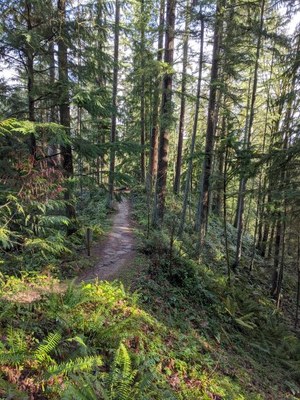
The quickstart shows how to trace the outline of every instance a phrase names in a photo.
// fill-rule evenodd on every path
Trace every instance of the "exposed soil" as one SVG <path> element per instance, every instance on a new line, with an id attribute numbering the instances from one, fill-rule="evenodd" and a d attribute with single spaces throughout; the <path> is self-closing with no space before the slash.
<path id="1" fill-rule="evenodd" d="M 11 293 L 8 293 L 2 296 L 1 299 L 18 303 L 31 303 L 40 300 L 43 295 L 54 293 L 64 293 L 67 288 L 67 284 L 60 282 L 55 282 L 49 281 L 49 285 L 44 284 L 44 285 L 37 286 L 36 284 L 29 284 L 24 287 L 23 290 Z"/>
<path id="2" fill-rule="evenodd" d="M 130 207 L 129 200 L 125 198 L 121 203 L 118 203 L 118 209 L 113 218 L 112 229 L 106 238 L 99 243 L 92 247 L 91 252 L 92 257 L 98 260 L 97 264 L 91 269 L 82 273 L 78 278 L 78 282 L 89 281 L 94 279 L 105 280 L 110 280 L 116 277 L 121 268 L 124 266 L 134 258 L 134 240 L 132 222 L 130 218 Z"/>

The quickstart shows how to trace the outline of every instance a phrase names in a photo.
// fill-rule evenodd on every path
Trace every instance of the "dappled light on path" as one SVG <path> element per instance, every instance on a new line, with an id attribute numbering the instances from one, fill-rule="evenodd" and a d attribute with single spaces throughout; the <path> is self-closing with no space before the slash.
<path id="1" fill-rule="evenodd" d="M 97 264 L 92 269 L 85 272 L 77 279 L 80 281 L 89 281 L 94 279 L 107 280 L 113 279 L 122 267 L 134 257 L 134 241 L 132 223 L 130 219 L 130 208 L 128 199 L 123 199 L 123 201 L 118 204 L 118 210 L 113 219 L 113 225 L 111 230 L 106 239 L 92 250 L 92 255 L 98 259 Z"/>

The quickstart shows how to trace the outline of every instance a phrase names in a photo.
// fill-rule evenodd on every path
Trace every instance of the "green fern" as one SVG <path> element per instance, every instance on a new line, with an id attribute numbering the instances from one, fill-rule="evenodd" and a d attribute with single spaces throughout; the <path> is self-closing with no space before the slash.
<path id="1" fill-rule="evenodd" d="M 15 129 L 19 127 L 20 127 L 20 122 L 13 118 L 12 118 L 1 121 L 0 122 L 0 136 L 4 136 L 9 134 Z"/>
<path id="2" fill-rule="evenodd" d="M 69 308 L 73 308 L 78 307 L 78 306 L 90 301 L 88 294 L 81 290 L 78 290 L 78 286 L 77 288 L 74 279 L 68 286 L 63 298 L 64 306 Z"/>
<path id="3" fill-rule="evenodd" d="M 1 343 L 0 350 L 0 365 L 10 365 L 18 367 L 25 361 L 28 355 L 28 345 L 27 345 L 25 332 L 19 329 L 14 329 L 10 327 L 8 330 L 7 335 L 6 341 L 7 345 Z"/>
<path id="4" fill-rule="evenodd" d="M 112 370 L 110 378 L 110 400 L 132 400 L 132 388 L 137 372 L 136 370 L 132 370 L 131 360 L 128 352 L 124 344 L 122 342 L 116 352 L 114 361 L 112 366 Z"/>
<path id="5" fill-rule="evenodd" d="M 56 349 L 61 339 L 61 334 L 57 332 L 53 333 L 50 333 L 47 337 L 39 346 L 34 353 L 34 360 L 39 362 L 39 364 L 48 363 L 55 363 L 55 361 L 51 358 L 49 354 L 54 350 Z"/>
<path id="6" fill-rule="evenodd" d="M 48 371 L 50 375 L 67 375 L 71 373 L 88 372 L 92 370 L 97 367 L 101 366 L 103 364 L 102 357 L 98 356 L 88 356 L 84 357 L 79 357 L 69 361 L 62 363 L 58 365 L 53 365 L 49 367 Z"/>
<path id="7" fill-rule="evenodd" d="M 13 246 L 12 242 L 10 238 L 10 234 L 11 234 L 10 230 L 5 228 L 3 225 L 1 228 L 0 226 L 0 242 L 2 246 L 4 249 L 8 249 L 12 247 Z"/>
<path id="8" fill-rule="evenodd" d="M 103 389 L 102 384 L 97 378 L 97 377 L 87 373 L 83 373 L 81 377 L 76 376 L 65 384 L 66 388 L 62 394 L 61 399 L 64 400 L 97 400 L 100 398 L 104 400 L 109 400 L 109 397 L 105 394 Z"/>
<path id="9" fill-rule="evenodd" d="M 49 236 L 49 237 L 44 239 L 40 238 L 37 238 L 27 239 L 25 243 L 25 248 L 38 250 L 45 255 L 45 257 L 49 254 L 57 255 L 64 252 L 67 253 L 71 253 L 71 252 L 67 247 L 63 245 L 63 239 L 61 235 L 57 235 L 53 237 Z"/>

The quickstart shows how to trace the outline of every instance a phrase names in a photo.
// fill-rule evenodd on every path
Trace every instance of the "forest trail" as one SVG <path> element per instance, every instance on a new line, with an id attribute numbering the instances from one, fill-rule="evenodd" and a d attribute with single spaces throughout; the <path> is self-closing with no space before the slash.
<path id="1" fill-rule="evenodd" d="M 91 281 L 95 279 L 104 280 L 112 280 L 119 277 L 118 275 L 122 268 L 127 266 L 129 262 L 134 259 L 135 252 L 134 248 L 135 240 L 133 234 L 133 226 L 130 216 L 130 206 L 128 198 L 124 198 L 121 202 L 117 204 L 118 208 L 116 213 L 113 215 L 112 228 L 106 237 L 101 241 L 94 244 L 91 249 L 91 256 L 97 261 L 95 265 L 82 273 L 77 277 L 76 282 L 79 283 Z M 59 281 L 39 286 L 32 284 L 25 286 L 18 292 L 13 294 L 9 293 L 1 298 L 20 303 L 31 303 L 40 300 L 43 295 L 51 293 L 64 293 L 68 286 L 66 281 Z"/>
<path id="2" fill-rule="evenodd" d="M 95 279 L 104 280 L 110 280 L 116 278 L 119 272 L 127 263 L 133 259 L 135 251 L 134 250 L 134 240 L 132 222 L 130 216 L 130 206 L 128 198 L 124 198 L 118 205 L 118 211 L 114 214 L 112 227 L 107 237 L 100 243 L 98 243 L 91 248 L 91 256 L 98 260 L 95 266 L 87 271 L 85 271 L 78 277 L 77 282 L 83 282 Z"/>

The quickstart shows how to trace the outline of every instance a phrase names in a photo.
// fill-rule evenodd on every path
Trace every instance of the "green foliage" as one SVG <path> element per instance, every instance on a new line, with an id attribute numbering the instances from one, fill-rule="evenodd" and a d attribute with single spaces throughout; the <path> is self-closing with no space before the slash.
<path id="1" fill-rule="evenodd" d="M 116 283 L 86 284 L 79 288 L 73 284 L 61 294 L 55 293 L 56 289 L 32 303 L 21 303 L 16 293 L 8 299 L 3 297 L 7 287 L 4 282 L 0 293 L 1 335 L 5 338 L 0 350 L 0 373 L 8 383 L 15 385 L 15 389 L 25 393 L 60 398 L 80 398 L 92 399 L 97 398 L 106 398 L 111 400 L 124 399 L 152 399 L 152 392 L 155 398 L 162 398 L 159 393 L 162 387 L 166 390 L 168 385 L 156 372 L 156 365 L 160 357 L 155 351 L 160 352 L 161 338 L 157 339 L 153 347 L 152 339 L 148 337 L 149 332 L 154 330 L 159 333 L 159 324 L 149 315 L 136 306 L 137 298 L 126 294 L 123 287 Z M 22 285 L 24 293 L 25 281 L 15 280 L 9 285 L 17 291 Z M 24 376 L 17 371 L 24 371 L 31 376 L 31 385 L 27 386 Z M 11 378 L 9 371 L 14 370 L 15 382 Z M 141 353 L 134 353 L 135 346 L 139 346 Z M 31 285 L 27 290 L 33 290 Z M 60 382 L 64 383 L 62 388 Z"/>
<path id="2" fill-rule="evenodd" d="M 34 360 L 38 360 L 38 364 L 49 364 L 54 363 L 54 360 L 48 355 L 55 349 L 56 349 L 61 339 L 61 335 L 57 332 L 53 333 L 49 333 L 48 335 L 35 351 L 34 354 Z"/>
<path id="3" fill-rule="evenodd" d="M 51 262 L 54 258 L 63 254 L 69 252 L 62 234 L 65 226 L 69 224 L 68 220 L 63 214 L 65 203 L 61 197 L 63 190 L 64 179 L 59 169 L 53 164 L 49 164 L 45 155 L 46 151 L 44 143 L 66 143 L 66 137 L 64 131 L 60 125 L 52 123 L 35 123 L 27 121 L 19 121 L 11 119 L 0 122 L 0 144 L 2 155 L 0 165 L 3 170 L 0 179 L 0 252 L 5 268 L 16 271 L 20 268 L 18 254 L 23 261 L 25 258 L 28 269 L 40 267 L 46 259 Z M 37 153 L 34 158 L 29 153 L 27 141 L 30 135 L 34 135 L 37 142 Z"/>
<path id="4" fill-rule="evenodd" d="M 112 370 L 110 378 L 110 400 L 129 400 L 133 398 L 134 393 L 132 393 L 131 388 L 137 373 L 137 371 L 133 371 L 129 354 L 124 344 L 122 342 L 116 352 L 114 360 L 112 366 Z"/>
<path id="5" fill-rule="evenodd" d="M 52 123 L 38 123 L 8 119 L 0 122 L 0 151 L 2 155 L 0 165 L 3 170 L 0 179 L 0 255 L 4 272 L 17 273 L 21 270 L 29 270 L 50 269 L 60 273 L 59 267 L 62 262 L 73 257 L 73 250 L 85 247 L 86 226 L 92 228 L 95 238 L 102 233 L 105 225 L 102 221 L 106 220 L 105 193 L 96 191 L 94 181 L 88 183 L 89 188 L 82 190 L 81 199 L 78 203 L 79 215 L 78 219 L 79 225 L 78 233 L 71 238 L 66 238 L 66 231 L 70 223 L 65 214 L 66 203 L 64 199 L 64 193 L 66 186 L 73 186 L 74 182 L 65 179 L 56 158 L 50 160 L 47 156 L 48 146 L 70 143 L 67 133 L 60 125 Z M 31 134 L 35 136 L 37 147 L 37 154 L 33 158 L 29 153 L 28 140 Z"/>
<path id="6" fill-rule="evenodd" d="M 92 371 L 93 369 L 102 365 L 102 356 L 87 356 L 85 357 L 78 357 L 73 360 L 68 361 L 64 363 L 60 363 L 59 365 L 49 367 L 48 371 L 50 375 L 65 375 Z"/>
<path id="7" fill-rule="evenodd" d="M 15 330 L 9 327 L 7 333 L 6 344 L 7 342 L 7 348 L 2 342 L 1 349 L 0 364 L 3 365 L 9 364 L 15 367 L 18 367 L 27 359 L 27 344 L 25 332 L 19 329 Z"/>
<path id="8" fill-rule="evenodd" d="M 177 243 L 175 235 L 170 253 L 172 225 L 177 223 L 177 207 L 173 208 L 165 218 L 165 229 L 158 231 L 148 231 L 141 194 L 134 194 L 135 216 L 145 229 L 141 234 L 140 249 L 149 260 L 144 264 L 150 264 L 149 268 L 144 270 L 135 286 L 141 293 L 145 307 L 171 329 L 171 336 L 174 330 L 181 333 L 181 339 L 177 337 L 178 343 L 174 345 L 172 355 L 176 355 L 177 370 L 173 366 L 167 372 L 172 377 L 172 381 L 182 399 L 214 398 L 235 399 L 263 399 L 270 386 L 277 386 L 271 396 L 284 399 L 299 398 L 299 382 L 298 373 L 299 353 L 297 336 L 290 331 L 284 318 L 275 310 L 274 303 L 268 297 L 268 291 L 262 283 L 262 274 L 267 273 L 259 256 L 255 258 L 258 266 L 257 277 L 244 273 L 234 276 L 232 285 L 227 282 L 226 272 L 223 223 L 216 217 L 211 218 L 206 243 L 200 262 L 197 254 L 194 250 L 193 243 L 199 239 L 188 227 L 182 242 Z M 252 255 L 253 241 L 250 236 L 245 236 L 242 263 L 247 266 Z M 228 242 L 230 255 L 235 252 L 236 230 L 228 223 Z M 293 382 L 290 390 L 284 384 L 278 385 L 279 380 Z M 184 378 L 180 374 L 180 370 L 184 370 Z M 209 378 L 204 371 L 208 371 Z"/>

